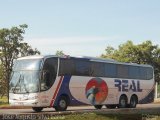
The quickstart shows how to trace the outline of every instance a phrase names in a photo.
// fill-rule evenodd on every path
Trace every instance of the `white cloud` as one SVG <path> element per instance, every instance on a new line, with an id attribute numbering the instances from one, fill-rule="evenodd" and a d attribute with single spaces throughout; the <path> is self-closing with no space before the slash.
<path id="1" fill-rule="evenodd" d="M 29 43 L 32 47 L 36 48 L 41 51 L 42 54 L 56 54 L 54 53 L 58 50 L 63 50 L 64 52 L 64 53 L 72 55 L 82 55 L 93 56 L 97 56 L 101 55 L 104 51 L 107 45 L 115 46 L 121 41 L 116 41 L 123 37 L 115 36 L 111 37 L 95 36 L 88 36 L 86 37 L 67 37 L 43 38 L 25 38 L 25 42 Z"/>

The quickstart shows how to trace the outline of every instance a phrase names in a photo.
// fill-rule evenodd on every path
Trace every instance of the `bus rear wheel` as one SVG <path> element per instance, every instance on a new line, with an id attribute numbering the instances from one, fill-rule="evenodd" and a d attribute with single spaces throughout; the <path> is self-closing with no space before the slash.
<path id="1" fill-rule="evenodd" d="M 127 106 L 127 97 L 124 95 L 122 95 L 119 100 L 119 104 L 118 107 L 121 108 L 126 108 Z"/>
<path id="2" fill-rule="evenodd" d="M 129 107 L 131 108 L 135 108 L 138 102 L 137 97 L 134 95 L 133 95 L 130 100 L 130 104 Z"/>
<path id="3" fill-rule="evenodd" d="M 101 109 L 102 107 L 102 105 L 95 105 L 93 106 L 97 109 Z"/>
<path id="4" fill-rule="evenodd" d="M 41 112 L 43 109 L 43 107 L 32 107 L 32 109 L 36 112 Z"/>
<path id="5" fill-rule="evenodd" d="M 55 106 L 55 110 L 58 111 L 65 111 L 66 110 L 68 106 L 68 102 L 67 97 L 63 96 L 61 96 L 58 101 L 57 106 Z"/>

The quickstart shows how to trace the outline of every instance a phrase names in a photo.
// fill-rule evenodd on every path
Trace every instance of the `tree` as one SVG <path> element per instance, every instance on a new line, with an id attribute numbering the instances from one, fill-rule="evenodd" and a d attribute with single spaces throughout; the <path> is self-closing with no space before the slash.
<path id="1" fill-rule="evenodd" d="M 7 92 L 6 86 L 7 87 L 6 85 L 8 83 L 4 80 L 3 79 L 3 72 L 4 74 L 3 68 L 1 63 L 0 66 L 0 93 L 1 99 Z"/>
<path id="2" fill-rule="evenodd" d="M 66 55 L 62 52 L 64 51 L 58 50 L 56 52 L 57 57 L 58 56 L 63 56 Z"/>
<path id="3" fill-rule="evenodd" d="M 109 46 L 106 48 L 105 53 L 106 54 L 102 54 L 101 57 L 106 58 L 111 58 L 121 62 L 129 62 L 141 64 L 149 64 L 153 66 L 154 68 L 155 76 L 155 80 L 160 82 L 160 47 L 157 45 L 153 45 L 151 41 L 149 41 L 149 40 L 137 45 L 133 44 L 134 43 L 130 40 L 123 44 L 119 45 L 118 49 L 114 49 L 113 47 Z"/>
<path id="4" fill-rule="evenodd" d="M 32 49 L 28 44 L 23 41 L 23 36 L 22 36 L 25 32 L 25 30 L 28 26 L 25 24 L 21 25 L 17 26 L 19 27 L 13 27 L 10 29 L 6 28 L 0 29 L 0 62 L 2 74 L 1 78 L 1 82 L 2 80 L 6 89 L 9 87 L 8 84 L 13 65 L 13 61 L 19 57 L 23 56 L 36 54 L 40 54 L 40 52 L 36 49 Z"/>

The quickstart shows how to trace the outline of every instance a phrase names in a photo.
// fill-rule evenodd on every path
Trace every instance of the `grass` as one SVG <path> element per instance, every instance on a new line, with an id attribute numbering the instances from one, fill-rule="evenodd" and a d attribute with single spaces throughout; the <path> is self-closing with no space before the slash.
<path id="1" fill-rule="evenodd" d="M 160 98 L 160 84 L 157 85 L 158 98 Z"/>
<path id="2" fill-rule="evenodd" d="M 158 84 L 157 87 L 157 92 L 160 93 L 160 84 Z"/>
<path id="3" fill-rule="evenodd" d="M 4 97 L 0 98 L 0 106 L 8 105 L 8 99 L 5 95 Z"/>
<path id="4" fill-rule="evenodd" d="M 74 115 L 68 116 L 64 119 L 67 120 L 140 120 L 141 116 L 137 116 L 133 115 L 135 116 L 131 115 L 104 115 L 92 113 L 88 113 L 90 114 L 76 115 L 77 116 Z"/>
<path id="5" fill-rule="evenodd" d="M 124 114 L 126 115 L 121 114 L 111 115 L 113 114 L 107 115 L 109 114 L 102 115 L 104 114 L 89 113 L 85 113 L 83 114 L 75 114 L 63 116 L 57 116 L 53 118 L 48 119 L 50 120 L 54 120 L 52 119 L 61 120 L 65 120 L 63 119 L 68 120 L 160 120 L 160 116 L 150 115 L 133 114 Z"/>

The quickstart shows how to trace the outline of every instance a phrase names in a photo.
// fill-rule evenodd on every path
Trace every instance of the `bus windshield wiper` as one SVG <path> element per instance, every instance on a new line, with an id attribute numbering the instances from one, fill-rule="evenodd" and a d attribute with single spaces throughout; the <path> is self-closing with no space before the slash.
<path id="1" fill-rule="evenodd" d="M 24 86 L 26 93 L 29 93 L 29 91 L 28 91 L 25 83 L 24 82 Z"/>
<path id="2" fill-rule="evenodd" d="M 16 84 L 14 88 L 13 93 L 15 93 L 16 87 L 17 89 L 18 83 L 19 83 L 21 79 L 21 75 L 20 74 L 19 79 Z"/>

